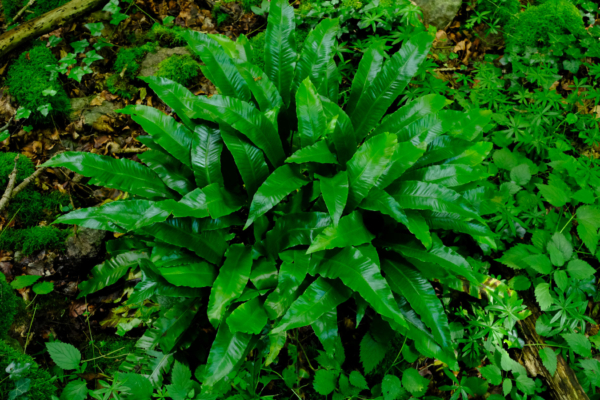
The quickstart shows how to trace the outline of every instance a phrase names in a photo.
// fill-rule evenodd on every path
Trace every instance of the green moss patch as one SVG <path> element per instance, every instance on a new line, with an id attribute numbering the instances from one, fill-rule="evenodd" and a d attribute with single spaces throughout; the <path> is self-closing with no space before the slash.
<path id="1" fill-rule="evenodd" d="M 186 42 L 182 36 L 184 29 L 178 26 L 169 27 L 156 23 L 155 23 L 151 29 L 147 34 L 146 38 L 153 42 L 157 42 L 163 47 L 176 47 L 185 46 Z"/>
<path id="2" fill-rule="evenodd" d="M 9 69 L 6 82 L 10 92 L 20 106 L 28 109 L 32 112 L 29 120 L 33 123 L 51 123 L 51 118 L 56 118 L 61 116 L 68 117 L 71 108 L 69 99 L 65 91 L 57 80 L 50 81 L 51 74 L 44 67 L 48 65 L 57 66 L 57 61 L 50 50 L 43 46 L 36 46 L 22 53 Z M 43 116 L 37 109 L 41 106 L 50 103 L 52 108 L 47 117 Z M 43 96 L 42 92 L 47 89 L 51 89 L 57 92 L 54 96 Z"/>
<path id="3" fill-rule="evenodd" d="M 69 2 L 69 0 L 38 0 L 29 7 L 20 21 L 27 21 L 37 17 L 47 12 L 57 8 Z M 28 2 L 28 0 L 2 0 L 2 4 L 5 18 L 11 22 L 14 17 Z"/>
<path id="4" fill-rule="evenodd" d="M 14 251 L 22 251 L 22 253 L 27 255 L 45 249 L 51 249 L 62 250 L 65 246 L 65 241 L 68 231 L 63 231 L 51 226 L 36 226 L 31 228 L 21 229 L 8 229 L 3 231 L 0 237 L 0 249 Z"/>
<path id="5" fill-rule="evenodd" d="M 15 388 L 15 381 L 8 378 L 8 374 L 5 372 L 7 367 L 13 362 L 23 365 L 30 364 L 29 370 L 22 375 L 22 379 L 30 379 L 30 387 L 25 396 L 30 400 L 49 400 L 52 396 L 56 395 L 57 388 L 52 383 L 52 377 L 48 372 L 40 368 L 33 358 L 11 347 L 0 339 L 0 398 L 5 399 L 9 399 L 9 392 Z"/>
<path id="6" fill-rule="evenodd" d="M 189 55 L 174 55 L 160 62 L 156 76 L 169 79 L 179 83 L 184 86 L 186 86 L 192 82 L 194 78 L 197 78 L 200 72 L 200 64 Z"/>
<path id="7" fill-rule="evenodd" d="M 4 275 L 0 272 L 0 315 L 2 316 L 0 319 L 0 340 L 4 338 L 13 322 L 13 321 L 18 309 L 17 299 L 13 290 L 7 282 Z"/>
<path id="8" fill-rule="evenodd" d="M 9 152 L 4 153 L 0 153 L 0 186 L 3 191 L 8 183 L 8 178 L 14 167 L 14 160 L 18 153 Z M 34 172 L 35 168 L 33 163 L 26 155 L 20 155 L 17 165 L 17 176 L 16 185 L 17 185 Z"/>
<path id="9" fill-rule="evenodd" d="M 139 47 L 124 48 L 120 49 L 115 60 L 113 69 L 115 73 L 123 76 L 129 79 L 134 79 L 139 71 L 143 59 L 149 51 L 153 51 L 155 47 L 154 43 L 148 43 Z"/>
<path id="10" fill-rule="evenodd" d="M 549 0 L 537 6 L 527 8 L 524 12 L 519 14 L 508 23 L 506 31 L 510 34 L 506 36 L 507 44 L 516 45 L 522 48 L 529 46 L 534 47 L 544 46 L 548 45 L 551 35 L 555 35 L 572 34 L 576 36 L 581 36 L 585 34 L 585 30 L 582 18 L 577 8 L 569 0 Z"/>

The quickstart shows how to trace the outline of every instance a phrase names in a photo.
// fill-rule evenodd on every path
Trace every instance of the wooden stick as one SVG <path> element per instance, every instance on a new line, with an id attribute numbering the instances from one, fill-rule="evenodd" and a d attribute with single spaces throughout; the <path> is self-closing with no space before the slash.
<path id="1" fill-rule="evenodd" d="M 15 16 L 13 19 L 13 22 L 17 21 L 20 16 L 34 3 L 35 3 L 36 0 L 30 0 Z"/>
<path id="2" fill-rule="evenodd" d="M 43 167 L 38 169 L 32 174 L 21 182 L 12 192 L 11 198 L 15 196 L 26 187 L 31 182 L 43 172 L 45 171 L 46 167 Z"/>
<path id="3" fill-rule="evenodd" d="M 15 184 L 18 169 L 17 168 L 17 163 L 20 155 L 18 153 L 14 160 L 14 167 L 12 171 L 9 176 L 9 181 L 6 189 L 0 201 L 0 212 L 4 210 L 12 196 L 13 191 Z"/>
<path id="4" fill-rule="evenodd" d="M 12 50 L 23 44 L 44 34 L 54 30 L 61 26 L 70 22 L 84 15 L 106 3 L 106 0 L 73 0 L 66 4 L 40 16 L 24 23 L 0 36 L 0 57 L 2 57 Z"/>

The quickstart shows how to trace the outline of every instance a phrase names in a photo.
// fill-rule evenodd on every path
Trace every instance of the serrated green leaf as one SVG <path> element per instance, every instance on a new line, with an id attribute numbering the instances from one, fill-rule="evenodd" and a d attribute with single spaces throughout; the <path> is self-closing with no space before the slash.
<path id="1" fill-rule="evenodd" d="M 572 278 L 579 279 L 587 279 L 594 275 L 596 271 L 592 266 L 586 262 L 582 260 L 571 260 L 567 266 L 567 270 Z"/>
<path id="2" fill-rule="evenodd" d="M 316 371 L 313 383 L 313 387 L 317 393 L 321 395 L 326 396 L 333 392 L 336 386 L 335 383 L 336 375 L 333 371 L 322 369 Z"/>
<path id="3" fill-rule="evenodd" d="M 399 400 L 406 391 L 402 388 L 400 379 L 394 375 L 385 375 L 382 381 L 382 392 L 384 400 Z"/>
<path id="4" fill-rule="evenodd" d="M 587 358 L 591 357 L 591 343 L 587 337 L 583 334 L 579 333 L 567 333 L 561 335 L 566 341 L 570 349 L 571 349 L 577 354 L 583 357 Z"/>
<path id="5" fill-rule="evenodd" d="M 81 360 L 81 353 L 72 345 L 67 343 L 55 342 L 46 342 L 46 347 L 53 361 L 61 368 L 65 370 L 72 370 L 78 368 Z"/>
<path id="6" fill-rule="evenodd" d="M 539 283 L 535 289 L 535 296 L 541 310 L 544 311 L 548 309 L 554 302 L 554 301 L 550 293 L 550 283 Z"/>
<path id="7" fill-rule="evenodd" d="M 38 281 L 41 277 L 42 276 L 34 275 L 20 275 L 22 276 L 17 276 L 11 283 L 11 287 L 14 289 L 22 289 L 33 284 Z"/>
<path id="8" fill-rule="evenodd" d="M 539 355 L 545 368 L 546 368 L 552 377 L 555 373 L 557 368 L 557 356 L 555 352 L 549 347 L 545 347 L 539 350 Z"/>
<path id="9" fill-rule="evenodd" d="M 370 374 L 385 357 L 389 349 L 389 344 L 376 341 L 368 331 L 363 337 L 360 343 L 360 360 L 366 375 Z"/>
<path id="10" fill-rule="evenodd" d="M 484 367 L 480 368 L 480 372 L 483 377 L 488 380 L 490 384 L 495 385 L 500 385 L 502 382 L 502 375 L 501 370 L 496 366 L 491 364 Z"/>
<path id="11" fill-rule="evenodd" d="M 54 284 L 51 282 L 42 282 L 34 285 L 32 289 L 36 295 L 43 295 L 51 293 L 54 289 Z"/>
<path id="12" fill-rule="evenodd" d="M 429 382 L 426 378 L 422 377 L 416 369 L 412 368 L 408 368 L 403 372 L 402 379 L 402 384 L 404 388 L 409 391 L 412 395 L 416 397 L 420 397 L 424 395 L 427 389 Z"/>
<path id="13" fill-rule="evenodd" d="M 64 388 L 61 393 L 60 400 L 84 400 L 88 398 L 88 389 L 85 381 L 81 379 L 77 379 L 69 382 Z"/>

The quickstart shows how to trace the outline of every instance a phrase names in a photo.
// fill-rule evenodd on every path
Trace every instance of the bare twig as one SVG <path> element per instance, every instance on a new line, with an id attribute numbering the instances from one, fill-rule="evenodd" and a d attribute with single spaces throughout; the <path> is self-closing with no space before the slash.
<path id="1" fill-rule="evenodd" d="M 0 131 L 2 131 L 8 128 L 14 117 L 11 117 L 9 120 L 4 126 L 0 127 Z"/>
<path id="2" fill-rule="evenodd" d="M 11 198 L 27 187 L 29 183 L 30 183 L 38 177 L 41 173 L 45 171 L 46 167 L 42 167 L 40 168 L 39 168 L 32 174 L 21 182 L 13 191 Z M 1 212 L 1 207 L 0 210 Z"/>
<path id="3" fill-rule="evenodd" d="M 34 4 L 36 0 L 30 0 L 15 16 L 13 19 L 13 21 L 17 21 L 22 14 L 33 4 Z"/>
<path id="4" fill-rule="evenodd" d="M 13 191 L 15 184 L 17 173 L 17 163 L 20 155 L 17 155 L 14 160 L 14 167 L 12 171 L 9 176 L 9 181 L 6 189 L 0 201 L 0 213 L 7 205 L 12 196 Z"/>

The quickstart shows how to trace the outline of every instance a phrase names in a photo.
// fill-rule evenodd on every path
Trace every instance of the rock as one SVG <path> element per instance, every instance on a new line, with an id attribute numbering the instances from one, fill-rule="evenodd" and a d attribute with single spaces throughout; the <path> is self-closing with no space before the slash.
<path id="1" fill-rule="evenodd" d="M 158 70 L 158 64 L 162 61 L 174 55 L 189 55 L 191 54 L 186 47 L 176 47 L 174 48 L 160 48 L 154 53 L 148 53 L 142 62 L 140 71 L 138 76 L 143 77 L 151 76 L 155 75 Z"/>
<path id="2" fill-rule="evenodd" d="M 445 29 L 453 20 L 460 8 L 463 0 L 411 0 L 422 9 L 423 13 L 424 21 L 426 24 L 430 24 L 441 30 Z"/>
<path id="3" fill-rule="evenodd" d="M 66 241 L 67 253 L 68 257 L 76 259 L 93 258 L 97 257 L 100 253 L 103 240 L 106 235 L 106 231 L 79 227 L 77 230 L 76 234 L 69 236 Z"/>
<path id="4" fill-rule="evenodd" d="M 107 115 L 112 119 L 117 117 L 115 110 L 121 108 L 121 106 L 105 100 L 99 105 L 91 105 L 98 96 L 96 95 L 79 98 L 71 98 L 71 104 L 72 110 L 71 119 L 76 120 L 82 115 L 86 126 L 93 126 L 100 117 Z"/>

